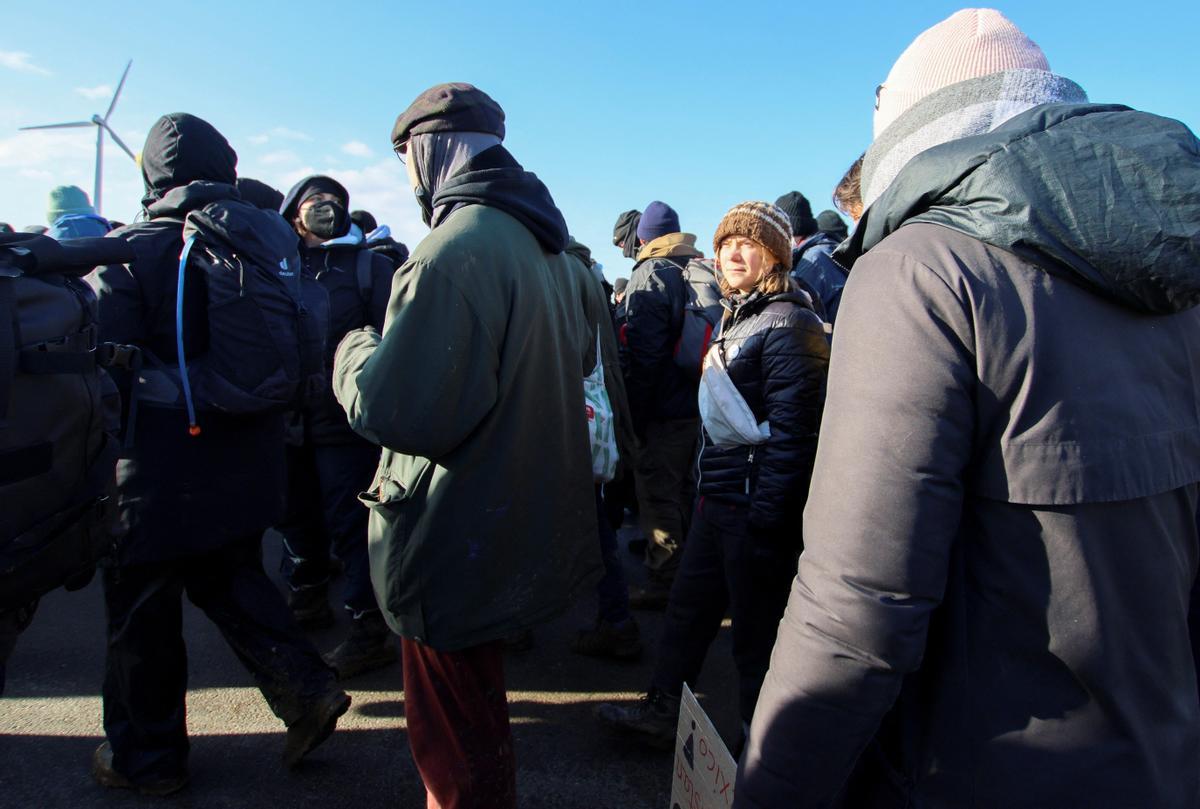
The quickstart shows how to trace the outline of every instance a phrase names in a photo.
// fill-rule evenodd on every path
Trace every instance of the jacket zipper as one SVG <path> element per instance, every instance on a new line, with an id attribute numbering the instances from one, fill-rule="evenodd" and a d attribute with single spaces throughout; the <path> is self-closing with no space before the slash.
<path id="1" fill-rule="evenodd" d="M 748 456 L 748 462 L 747 475 L 745 481 L 745 493 L 748 497 L 750 494 L 750 482 L 755 454 L 755 448 L 751 446 Z"/>

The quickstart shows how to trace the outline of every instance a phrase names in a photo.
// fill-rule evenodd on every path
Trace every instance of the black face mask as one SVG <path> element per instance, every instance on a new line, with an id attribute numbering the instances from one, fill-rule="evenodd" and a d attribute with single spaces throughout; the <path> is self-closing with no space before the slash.
<path id="1" fill-rule="evenodd" d="M 305 209 L 301 215 L 301 222 L 309 232 L 322 239 L 331 239 L 344 235 L 347 230 L 348 214 L 346 208 L 336 201 L 320 201 Z"/>

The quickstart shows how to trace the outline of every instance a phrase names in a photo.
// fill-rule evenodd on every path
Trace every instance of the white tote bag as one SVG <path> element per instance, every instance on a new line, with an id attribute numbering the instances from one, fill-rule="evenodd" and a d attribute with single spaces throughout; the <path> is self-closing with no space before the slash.
<path id="1" fill-rule="evenodd" d="M 584 380 L 585 411 L 588 422 L 589 437 L 591 445 L 593 478 L 596 483 L 609 482 L 614 478 L 618 459 L 612 406 L 605 387 L 599 328 L 596 337 L 596 358 L 594 370 Z"/>
<path id="2" fill-rule="evenodd" d="M 750 408 L 728 374 L 720 343 L 716 343 L 709 349 L 704 362 L 698 393 L 699 410 L 705 429 L 715 445 L 721 447 L 757 445 L 766 441 L 770 435 L 769 422 L 757 422 Z"/>

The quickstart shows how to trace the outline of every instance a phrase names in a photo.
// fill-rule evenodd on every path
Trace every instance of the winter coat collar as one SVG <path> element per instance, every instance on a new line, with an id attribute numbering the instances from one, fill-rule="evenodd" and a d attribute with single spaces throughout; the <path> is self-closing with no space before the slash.
<path id="1" fill-rule="evenodd" d="M 833 255 L 845 268 L 905 224 L 924 222 L 948 227 L 1007 251 L 1053 275 L 1061 277 L 1128 308 L 1158 315 L 1186 310 L 1200 301 L 1200 141 L 1184 124 L 1119 105 L 1055 104 L 1039 106 L 1016 116 L 992 132 L 953 141 L 926 150 L 910 160 L 879 199 L 866 211 L 852 235 Z"/>
<path id="2" fill-rule="evenodd" d="M 147 205 L 145 210 L 149 219 L 168 218 L 181 218 L 191 211 L 200 209 L 214 201 L 240 198 L 235 185 L 199 180 L 166 191 L 161 198 Z"/>
<path id="3" fill-rule="evenodd" d="M 650 258 L 680 257 L 693 258 L 700 258 L 704 255 L 694 247 L 697 238 L 694 234 L 681 232 L 661 236 L 643 245 L 637 256 L 638 263 Z"/>

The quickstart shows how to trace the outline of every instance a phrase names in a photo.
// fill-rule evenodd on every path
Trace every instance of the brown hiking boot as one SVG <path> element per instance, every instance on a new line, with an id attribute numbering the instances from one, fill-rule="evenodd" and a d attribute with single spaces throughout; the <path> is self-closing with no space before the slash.
<path id="1" fill-rule="evenodd" d="M 316 701 L 303 716 L 288 726 L 282 762 L 290 769 L 296 767 L 304 756 L 318 746 L 330 736 L 336 727 L 337 721 L 350 707 L 351 699 L 344 691 L 335 688 Z"/>
<path id="2" fill-rule="evenodd" d="M 113 753 L 110 743 L 106 741 L 95 750 L 92 759 L 91 774 L 96 782 L 105 787 L 121 789 L 132 789 L 143 795 L 158 797 L 169 795 L 179 791 L 189 783 L 189 777 L 186 773 L 172 778 L 158 779 L 136 784 L 113 768 Z"/>
<path id="3" fill-rule="evenodd" d="M 613 658 L 619 660 L 634 660 L 640 657 L 643 650 L 638 625 L 632 617 L 618 625 L 599 619 L 593 628 L 580 630 L 571 646 L 571 652 L 588 656 Z"/>

